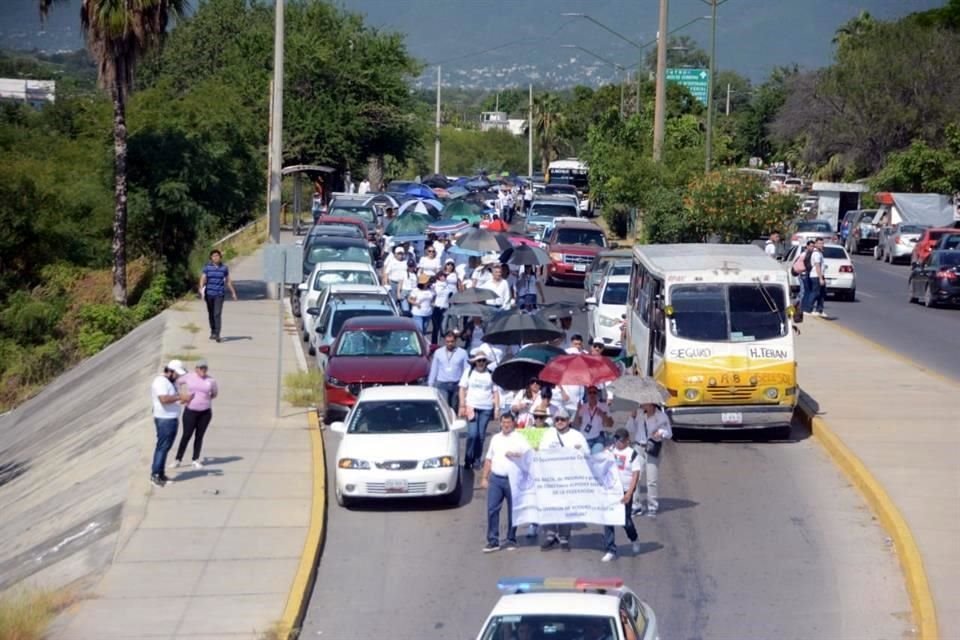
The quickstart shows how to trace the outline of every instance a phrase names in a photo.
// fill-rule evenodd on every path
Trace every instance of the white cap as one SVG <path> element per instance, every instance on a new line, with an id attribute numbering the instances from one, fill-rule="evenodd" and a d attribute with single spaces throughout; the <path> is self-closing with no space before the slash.
<path id="1" fill-rule="evenodd" d="M 481 262 L 484 265 L 490 265 L 495 264 L 500 262 L 499 257 L 494 254 L 487 254 L 482 257 Z"/>
<path id="2" fill-rule="evenodd" d="M 187 372 L 181 360 L 177 359 L 169 361 L 165 368 L 173 371 L 179 375 L 185 375 Z"/>

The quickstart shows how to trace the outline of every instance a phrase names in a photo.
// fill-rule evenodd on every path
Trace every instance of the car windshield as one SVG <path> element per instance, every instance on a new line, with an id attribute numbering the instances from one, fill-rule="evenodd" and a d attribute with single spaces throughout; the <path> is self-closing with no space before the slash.
<path id="1" fill-rule="evenodd" d="M 828 246 L 824 247 L 823 254 L 825 259 L 835 259 L 842 260 L 849 259 L 844 249 L 840 247 Z"/>
<path id="2" fill-rule="evenodd" d="M 954 267 L 960 265 L 960 251 L 949 251 L 940 253 L 938 257 L 938 264 L 942 267 Z"/>
<path id="3" fill-rule="evenodd" d="M 423 355 L 421 344 L 416 332 L 411 330 L 393 330 L 387 329 L 377 330 L 360 329 L 347 331 L 341 338 L 337 347 L 335 355 L 349 357 L 378 356 L 419 356 Z M 393 315 L 391 314 L 364 314 L 368 315 Z"/>
<path id="4" fill-rule="evenodd" d="M 949 250 L 953 249 L 957 249 L 960 245 L 960 234 L 952 234 L 942 238 L 940 248 Z"/>
<path id="5" fill-rule="evenodd" d="M 343 325 L 346 321 L 352 318 L 362 316 L 391 316 L 395 315 L 392 309 L 386 306 L 378 307 L 353 308 L 337 309 L 333 314 L 329 336 L 335 338 L 338 336 Z"/>
<path id="6" fill-rule="evenodd" d="M 549 184 L 544 187 L 544 193 L 549 194 L 561 194 L 576 195 L 576 187 L 571 183 L 566 183 L 564 184 Z"/>
<path id="7" fill-rule="evenodd" d="M 371 272 L 367 271 L 345 270 L 320 271 L 314 281 L 314 291 L 321 291 L 331 284 L 350 284 L 373 285 L 377 284 L 376 280 Z"/>
<path id="8" fill-rule="evenodd" d="M 328 224 L 319 224 L 313 227 L 310 232 L 310 238 L 327 236 L 362 237 L 362 231 L 357 225 L 330 223 Z"/>
<path id="9" fill-rule="evenodd" d="M 555 243 L 560 244 L 583 245 L 590 245 L 605 246 L 605 242 L 603 234 L 600 230 L 576 228 L 565 228 L 557 230 Z"/>
<path id="10" fill-rule="evenodd" d="M 376 219 L 376 215 L 372 208 L 359 206 L 336 206 L 330 213 L 331 216 L 352 218 L 356 218 L 361 220 L 368 224 L 372 224 Z"/>
<path id="11" fill-rule="evenodd" d="M 530 214 L 531 217 L 549 217 L 549 218 L 565 216 L 576 216 L 578 212 L 576 208 L 571 206 L 556 204 L 533 204 Z"/>
<path id="12" fill-rule="evenodd" d="M 608 305 L 626 305 L 629 283 L 608 283 L 604 289 L 601 303 Z"/>
<path id="13" fill-rule="evenodd" d="M 619 262 L 614 264 L 609 271 L 609 275 L 613 276 L 626 275 L 630 275 L 632 270 L 632 263 L 628 262 Z"/>
<path id="14" fill-rule="evenodd" d="M 310 266 L 320 262 L 371 262 L 371 257 L 368 249 L 364 247 L 354 246 L 314 246 L 309 251 L 307 255 L 307 265 Z"/>
<path id="15" fill-rule="evenodd" d="M 399 399 L 386 401 L 360 401 L 353 412 L 347 431 L 353 434 L 431 433 L 446 432 L 447 428 L 439 405 L 434 400 L 404 400 Z"/>
<path id="16" fill-rule="evenodd" d="M 559 614 L 504 615 L 491 617 L 481 637 L 483 640 L 611 640 L 619 637 L 616 622 L 613 617 Z"/>
<path id="17" fill-rule="evenodd" d="M 743 342 L 764 340 L 785 336 L 787 331 L 785 290 L 782 286 L 751 284 L 705 284 L 701 285 L 677 285 L 670 290 L 670 305 L 672 309 L 670 320 L 671 331 L 675 336 L 691 340 L 717 342 Z"/>
<path id="18" fill-rule="evenodd" d="M 801 233 L 830 233 L 832 229 L 829 223 L 821 221 L 805 221 L 797 224 L 797 231 Z"/>

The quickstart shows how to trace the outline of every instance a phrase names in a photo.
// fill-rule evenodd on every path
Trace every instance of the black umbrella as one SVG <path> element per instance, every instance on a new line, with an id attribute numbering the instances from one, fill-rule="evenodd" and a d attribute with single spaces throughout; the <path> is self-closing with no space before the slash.
<path id="1" fill-rule="evenodd" d="M 583 312 L 584 308 L 583 303 L 576 303 L 568 301 L 559 301 L 541 306 L 537 311 L 537 314 L 546 319 L 553 317 L 557 317 L 572 316 L 579 312 Z"/>
<path id="2" fill-rule="evenodd" d="M 504 361 L 497 366 L 492 375 L 493 382 L 504 389 L 514 391 L 525 389 L 532 378 L 537 378 L 540 372 L 546 364 L 535 359 L 525 358 L 515 356 Z"/>
<path id="3" fill-rule="evenodd" d="M 500 314 L 489 322 L 483 339 L 487 343 L 499 345 L 505 345 L 552 341 L 563 337 L 564 333 L 539 315 L 522 313 L 516 310 L 511 312 Z"/>
<path id="4" fill-rule="evenodd" d="M 506 250 L 500 256 L 500 261 L 508 264 L 522 266 L 526 265 L 537 266 L 545 266 L 551 263 L 549 256 L 545 251 L 537 247 L 526 245 L 520 245 Z"/>
<path id="5" fill-rule="evenodd" d="M 437 174 L 432 174 L 422 179 L 421 183 L 432 188 L 442 188 L 447 189 L 450 185 L 450 181 L 444 176 Z"/>
<path id="6" fill-rule="evenodd" d="M 485 253 L 495 253 L 499 254 L 512 246 L 506 236 L 498 233 L 494 233 L 483 229 L 474 229 L 461 237 L 456 244 L 462 249 L 466 251 Z"/>
<path id="7" fill-rule="evenodd" d="M 480 303 L 497 298 L 497 294 L 488 289 L 473 287 L 464 290 L 455 294 L 450 300 L 451 305 L 456 305 L 468 303 Z"/>
<path id="8" fill-rule="evenodd" d="M 458 303 L 456 304 L 451 304 L 445 313 L 446 316 L 459 317 L 469 317 L 478 316 L 485 320 L 490 318 L 496 313 L 497 308 L 492 306 L 480 303 Z"/>

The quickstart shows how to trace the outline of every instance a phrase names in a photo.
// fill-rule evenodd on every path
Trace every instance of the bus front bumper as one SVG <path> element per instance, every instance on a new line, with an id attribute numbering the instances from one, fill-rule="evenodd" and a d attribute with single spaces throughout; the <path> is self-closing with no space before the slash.
<path id="1" fill-rule="evenodd" d="M 787 426 L 791 424 L 794 411 L 794 407 L 790 405 L 732 405 L 720 406 L 713 405 L 709 406 L 688 406 L 668 407 L 667 412 L 674 427 L 704 429 L 751 429 Z"/>

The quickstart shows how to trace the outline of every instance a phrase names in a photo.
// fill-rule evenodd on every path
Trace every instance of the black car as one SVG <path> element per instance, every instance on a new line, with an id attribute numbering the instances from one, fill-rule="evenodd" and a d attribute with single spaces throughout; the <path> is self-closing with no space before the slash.
<path id="1" fill-rule="evenodd" d="M 914 266 L 909 277 L 909 301 L 914 302 L 921 298 L 924 305 L 930 307 L 939 304 L 960 304 L 960 250 L 950 250 L 942 251 L 938 250 L 932 252 L 924 263 Z"/>

